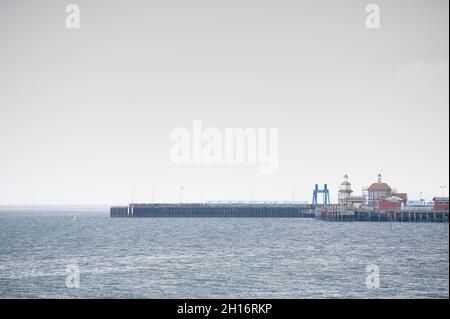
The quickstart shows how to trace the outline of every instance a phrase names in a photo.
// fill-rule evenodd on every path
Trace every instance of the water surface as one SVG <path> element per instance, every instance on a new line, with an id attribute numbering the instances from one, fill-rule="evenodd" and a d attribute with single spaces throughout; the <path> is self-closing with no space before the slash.
<path id="1" fill-rule="evenodd" d="M 89 209 L 73 208 L 0 208 L 0 298 L 449 298 L 449 251 L 448 224 L 406 223 L 332 223 L 308 219 L 288 219 L 158 218 L 110 218 L 106 208 Z M 380 272 L 380 288 L 368 289 L 365 283 L 367 274 L 366 267 L 371 264 L 378 265 Z M 66 288 L 67 265 L 77 265 L 80 271 L 80 288 Z M 72 219 L 73 214 L 78 216 L 77 220 Z"/>

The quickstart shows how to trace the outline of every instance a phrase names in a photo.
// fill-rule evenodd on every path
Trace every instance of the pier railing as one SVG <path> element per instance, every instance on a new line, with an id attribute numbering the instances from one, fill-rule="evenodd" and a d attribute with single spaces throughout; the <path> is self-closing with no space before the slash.
<path id="1" fill-rule="evenodd" d="M 328 221 L 360 221 L 383 222 L 449 222 L 449 210 L 409 210 L 401 209 L 386 211 L 388 210 L 368 209 L 350 209 L 342 208 L 340 209 L 334 209 L 328 210 L 324 209 L 317 211 L 315 215 L 317 219 Z"/>

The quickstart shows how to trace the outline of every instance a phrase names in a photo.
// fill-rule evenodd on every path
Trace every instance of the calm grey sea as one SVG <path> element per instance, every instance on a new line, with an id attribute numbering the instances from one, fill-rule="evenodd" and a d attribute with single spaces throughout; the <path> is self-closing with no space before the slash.
<path id="1" fill-rule="evenodd" d="M 0 298 L 449 298 L 449 247 L 448 224 L 404 223 L 331 223 L 308 219 L 229 219 L 185 218 L 162 219 L 142 218 L 138 219 L 110 218 L 106 208 L 93 209 L 45 207 L 23 208 L 0 208 Z M 371 264 L 379 266 L 379 289 L 368 289 L 366 285 L 366 267 Z M 80 272 L 80 288 L 66 288 L 67 265 L 77 265 Z M 76 221 L 71 218 L 74 213 L 79 217 Z"/>

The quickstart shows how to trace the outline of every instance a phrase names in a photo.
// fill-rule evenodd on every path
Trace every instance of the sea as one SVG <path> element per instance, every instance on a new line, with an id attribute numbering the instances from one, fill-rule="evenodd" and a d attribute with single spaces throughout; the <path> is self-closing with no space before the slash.
<path id="1" fill-rule="evenodd" d="M 3 206 L 0 210 L 0 298 L 237 298 L 371 298 L 449 298 L 449 223 L 330 222 L 312 219 L 274 218 L 109 218 L 109 207 Z"/>

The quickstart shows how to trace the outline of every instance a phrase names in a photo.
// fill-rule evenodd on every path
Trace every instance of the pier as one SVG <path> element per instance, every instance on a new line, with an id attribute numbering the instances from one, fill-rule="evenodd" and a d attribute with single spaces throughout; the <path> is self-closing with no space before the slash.
<path id="1" fill-rule="evenodd" d="M 110 217 L 126 217 L 130 218 L 137 217 L 151 217 L 155 218 L 162 217 L 207 217 L 236 218 L 314 218 L 318 220 L 333 222 L 421 222 L 440 223 L 449 221 L 449 210 L 401 210 L 383 211 L 375 209 L 350 209 L 335 205 L 326 206 L 322 205 L 314 208 L 311 204 L 279 203 L 273 203 L 197 203 L 175 204 L 168 203 L 150 204 L 131 204 L 127 206 L 114 206 L 110 208 Z"/>

